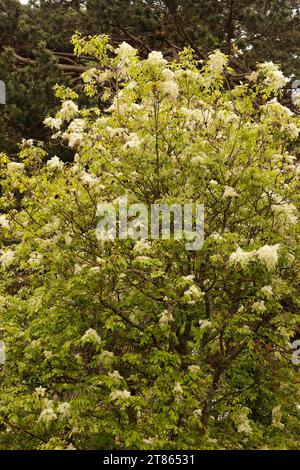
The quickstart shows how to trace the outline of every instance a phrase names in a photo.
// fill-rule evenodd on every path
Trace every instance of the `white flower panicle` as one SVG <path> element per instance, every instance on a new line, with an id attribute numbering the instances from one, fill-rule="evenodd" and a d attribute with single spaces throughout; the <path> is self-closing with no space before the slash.
<path id="1" fill-rule="evenodd" d="M 157 66 L 161 66 L 166 65 L 167 61 L 163 58 L 163 55 L 161 51 L 153 51 L 149 53 L 147 61 L 152 65 Z"/>
<path id="2" fill-rule="evenodd" d="M 245 251 L 239 247 L 238 247 L 236 251 L 231 254 L 229 258 L 229 263 L 232 264 L 239 264 L 244 268 L 248 265 L 250 261 L 254 258 L 256 251 L 252 251 L 248 252 Z"/>
<path id="3" fill-rule="evenodd" d="M 25 167 L 23 162 L 9 162 L 7 166 L 7 171 L 8 175 L 13 175 L 16 173 L 20 173 L 24 172 Z"/>
<path id="4" fill-rule="evenodd" d="M 81 341 L 84 342 L 89 342 L 100 343 L 101 341 L 101 340 L 98 334 L 94 329 L 90 328 L 84 333 L 85 334 L 81 337 Z"/>
<path id="5" fill-rule="evenodd" d="M 130 398 L 131 396 L 131 395 L 130 391 L 126 390 L 115 390 L 110 393 L 110 399 L 113 400 L 126 400 Z"/>
<path id="6" fill-rule="evenodd" d="M 277 265 L 278 261 L 278 251 L 280 246 L 281 245 L 278 244 L 274 245 L 265 245 L 258 250 L 257 251 L 257 256 L 260 261 L 265 264 L 268 270 L 271 271 L 275 269 Z"/>
<path id="7" fill-rule="evenodd" d="M 136 242 L 134 247 L 133 250 L 134 252 L 139 253 L 143 253 L 148 251 L 151 250 L 151 245 L 148 241 L 142 240 L 140 240 Z"/>
<path id="8" fill-rule="evenodd" d="M 242 433 L 249 434 L 247 435 L 252 434 L 253 431 L 251 426 L 250 422 L 246 413 L 241 413 L 233 418 L 237 427 L 237 432 Z"/>
<path id="9" fill-rule="evenodd" d="M 210 320 L 206 319 L 202 320 L 199 320 L 199 323 L 200 329 L 204 329 L 209 328 L 211 327 L 212 323 Z"/>
<path id="10" fill-rule="evenodd" d="M 202 300 L 204 296 L 204 294 L 197 286 L 193 284 L 185 291 L 183 297 L 186 302 L 187 300 L 187 303 L 192 305 L 196 303 L 197 302 Z"/>
<path id="11" fill-rule="evenodd" d="M 209 59 L 207 64 L 210 71 L 214 74 L 218 75 L 222 73 L 226 65 L 227 65 L 228 59 L 220 50 L 217 50 L 213 52 L 213 53 L 209 55 Z"/>
<path id="12" fill-rule="evenodd" d="M 36 388 L 35 387 L 35 392 L 37 396 L 41 398 L 45 397 L 46 392 L 46 388 L 41 386 L 40 386 Z"/>
<path id="13" fill-rule="evenodd" d="M 68 416 L 70 415 L 71 407 L 70 403 L 66 402 L 61 402 L 57 407 L 57 412 L 63 416 Z"/>
<path id="14" fill-rule="evenodd" d="M 160 89 L 164 94 L 168 95 L 172 98 L 176 99 L 179 93 L 179 87 L 175 80 L 166 80 L 160 84 Z"/>
<path id="15" fill-rule="evenodd" d="M 174 319 L 172 313 L 167 310 L 164 310 L 160 315 L 159 319 L 159 323 L 162 324 L 166 324 L 166 325 L 170 323 L 175 320 Z"/>
<path id="16" fill-rule="evenodd" d="M 62 170 L 64 166 L 64 163 L 56 156 L 53 157 L 47 161 L 47 166 L 51 169 L 55 169 Z"/>
<path id="17" fill-rule="evenodd" d="M 137 55 L 137 50 L 131 46 L 131 45 L 124 41 L 124 42 L 121 43 L 118 48 L 115 49 L 115 52 L 120 59 L 125 61 L 129 59 L 131 59 Z"/>
<path id="18" fill-rule="evenodd" d="M 62 119 L 68 121 L 72 120 L 76 115 L 78 112 L 78 107 L 72 100 L 68 100 L 64 102 L 62 107 L 58 114 L 57 113 L 58 119 Z"/>
<path id="19" fill-rule="evenodd" d="M 288 203 L 281 203 L 279 204 L 272 204 L 271 208 L 274 214 L 278 219 L 278 220 L 290 225 L 297 223 L 298 218 L 296 214 L 297 210 L 294 204 Z"/>
<path id="20" fill-rule="evenodd" d="M 38 421 L 43 421 L 41 422 L 49 423 L 57 419 L 57 415 L 52 407 L 49 407 L 42 410 L 38 419 Z"/>
<path id="21" fill-rule="evenodd" d="M 267 309 L 263 300 L 261 300 L 252 304 L 252 308 L 251 306 L 252 311 L 255 311 L 261 313 L 265 312 Z"/>
<path id="22" fill-rule="evenodd" d="M 274 293 L 271 285 L 265 285 L 267 286 L 263 286 L 261 289 L 262 294 L 268 299 L 272 298 Z"/>
<path id="23" fill-rule="evenodd" d="M 108 377 L 114 380 L 118 381 L 123 380 L 123 378 L 119 372 L 118 370 L 114 370 L 112 373 L 108 373 Z"/>
<path id="24" fill-rule="evenodd" d="M 15 253 L 10 249 L 6 249 L 8 250 L 2 250 L 1 252 L 0 261 L 3 268 L 7 268 L 8 267 L 13 263 L 15 258 Z"/>
<path id="25" fill-rule="evenodd" d="M 62 124 L 62 119 L 58 118 L 48 117 L 44 119 L 43 123 L 48 127 L 55 130 L 59 130 Z"/>
<path id="26" fill-rule="evenodd" d="M 278 252 L 280 244 L 274 245 L 265 245 L 259 249 L 247 252 L 238 247 L 236 251 L 231 254 L 229 258 L 229 264 L 234 264 L 232 265 L 240 264 L 242 268 L 245 268 L 250 262 L 254 260 L 258 260 L 266 266 L 269 271 L 271 271 L 275 269 L 277 265 L 278 261 Z"/>
<path id="27" fill-rule="evenodd" d="M 6 215 L 2 214 L 1 216 L 0 214 L 0 227 L 5 228 L 9 228 L 10 224 L 8 219 Z"/>
<path id="28" fill-rule="evenodd" d="M 234 188 L 227 186 L 226 185 L 224 190 L 223 197 L 223 198 L 227 198 L 234 197 L 238 196 L 238 195 Z"/>

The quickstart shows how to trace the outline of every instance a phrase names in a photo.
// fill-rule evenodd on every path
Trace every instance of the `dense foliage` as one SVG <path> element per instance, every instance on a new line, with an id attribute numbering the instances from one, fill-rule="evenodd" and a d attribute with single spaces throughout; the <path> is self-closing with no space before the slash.
<path id="1" fill-rule="evenodd" d="M 123 42 L 114 52 L 105 35 L 85 40 L 77 34 L 73 39 L 76 54 L 95 56 L 102 69 L 93 67 L 82 75 L 85 92 L 89 97 L 99 96 L 100 106 L 78 107 L 76 93 L 69 88 L 57 87 L 56 94 L 62 104 L 56 115 L 47 117 L 45 124 L 54 131 L 51 141 L 60 140 L 74 152 L 74 163 L 65 163 L 57 156 L 48 158 L 42 144 L 24 140 L 17 160 L 1 154 L 1 292 L 0 313 L 1 335 L 6 344 L 7 361 L 1 369 L 0 412 L 0 447 L 23 449 L 161 449 L 228 449 L 299 448 L 299 370 L 292 364 L 290 340 L 299 321 L 299 223 L 296 215 L 299 204 L 299 164 L 291 152 L 299 133 L 300 119 L 276 100 L 286 81 L 274 63 L 261 63 L 243 84 L 228 88 L 228 58 L 219 51 L 213 52 L 200 70 L 191 50 L 184 49 L 178 61 L 168 62 L 160 52 L 151 52 L 146 59 L 140 59 L 135 49 Z M 96 232 L 98 203 L 117 202 L 126 195 L 130 204 L 201 202 L 205 207 L 205 241 L 200 251 L 186 251 L 184 240 L 97 240 Z"/>
<path id="2" fill-rule="evenodd" d="M 189 46 L 193 48 L 198 59 L 205 59 L 210 51 L 218 48 L 227 54 L 231 65 L 236 71 L 234 82 L 238 81 L 255 68 L 255 62 L 274 61 L 291 80 L 300 76 L 299 60 L 300 30 L 299 0 L 251 0 L 247 2 L 240 0 L 210 0 L 206 2 L 196 0 L 84 0 L 31 0 L 28 5 L 21 5 L 18 0 L 0 0 L 0 79 L 6 80 L 8 88 L 8 106 L 0 108 L 0 149 L 11 154 L 18 152 L 16 143 L 23 138 L 47 139 L 47 134 L 41 125 L 41 120 L 46 114 L 46 110 L 55 112 L 57 104 L 49 90 L 56 83 L 75 86 L 83 67 L 89 64 L 89 57 L 74 58 L 70 44 L 71 36 L 77 31 L 87 34 L 109 34 L 114 46 L 125 40 L 138 49 L 143 58 L 152 50 L 162 50 L 167 58 L 176 58 L 183 47 Z M 284 98 L 285 105 L 291 105 L 290 92 L 286 91 Z"/>

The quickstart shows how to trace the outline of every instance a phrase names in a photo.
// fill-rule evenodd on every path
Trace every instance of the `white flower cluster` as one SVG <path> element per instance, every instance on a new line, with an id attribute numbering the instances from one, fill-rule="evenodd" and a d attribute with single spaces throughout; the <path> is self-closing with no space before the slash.
<path id="1" fill-rule="evenodd" d="M 175 80 L 167 80 L 160 83 L 160 90 L 171 98 L 176 99 L 179 93 L 179 87 Z"/>
<path id="2" fill-rule="evenodd" d="M 66 402 L 61 402 L 57 407 L 57 412 L 63 416 L 68 416 L 70 415 L 71 407 L 70 403 Z"/>
<path id="3" fill-rule="evenodd" d="M 48 407 L 44 409 L 43 409 L 40 414 L 38 420 L 46 423 L 49 423 L 57 419 L 57 415 L 52 407 Z"/>
<path id="4" fill-rule="evenodd" d="M 113 400 L 120 400 L 118 399 L 124 400 L 128 399 L 132 396 L 131 395 L 130 391 L 126 390 L 115 390 L 110 393 L 110 399 Z"/>
<path id="5" fill-rule="evenodd" d="M 205 329 L 211 327 L 212 323 L 210 320 L 206 319 L 202 320 L 199 320 L 199 323 L 200 329 Z"/>
<path id="6" fill-rule="evenodd" d="M 134 247 L 133 250 L 134 252 L 139 253 L 143 253 L 147 251 L 151 250 L 151 245 L 148 241 L 142 240 L 140 240 L 136 242 Z"/>
<path id="7" fill-rule="evenodd" d="M 228 61 L 228 59 L 220 50 L 216 50 L 212 54 L 208 55 L 209 59 L 207 63 L 209 70 L 214 74 L 218 75 L 222 73 Z"/>
<path id="8" fill-rule="evenodd" d="M 270 272 L 275 269 L 277 265 L 278 261 L 278 250 L 281 245 L 277 244 L 275 245 L 265 245 L 259 249 L 247 252 L 238 247 L 236 251 L 231 254 L 229 258 L 229 264 L 240 264 L 244 268 L 253 260 L 257 259 L 265 265 Z"/>
<path id="9" fill-rule="evenodd" d="M 134 57 L 137 55 L 137 50 L 131 46 L 131 45 L 124 41 L 124 42 L 121 43 L 118 48 L 115 49 L 115 52 L 120 59 L 125 61 Z"/>
<path id="10" fill-rule="evenodd" d="M 57 113 L 58 119 L 62 119 L 68 121 L 72 120 L 76 115 L 78 112 L 78 107 L 72 100 L 68 100 L 64 102 L 62 107 L 58 114 Z"/>
<path id="11" fill-rule="evenodd" d="M 62 124 L 62 119 L 58 118 L 57 118 L 47 117 L 49 118 L 45 118 L 43 122 L 46 126 L 52 128 L 50 129 L 59 130 Z"/>
<path id="12" fill-rule="evenodd" d="M 226 186 L 225 187 L 223 195 L 223 198 L 229 198 L 238 196 L 237 192 L 232 187 Z"/>
<path id="13" fill-rule="evenodd" d="M 35 392 L 38 397 L 43 398 L 45 396 L 46 392 L 46 388 L 41 386 L 40 386 L 36 388 L 35 387 Z"/>
<path id="14" fill-rule="evenodd" d="M 109 378 L 111 378 L 113 380 L 119 381 L 124 379 L 123 378 L 119 372 L 118 370 L 114 370 L 112 373 L 108 373 Z"/>
<path id="15" fill-rule="evenodd" d="M 239 415 L 235 416 L 234 420 L 237 427 L 237 431 L 240 433 L 251 434 L 253 431 L 251 427 L 250 422 L 246 413 L 240 413 Z"/>
<path id="16" fill-rule="evenodd" d="M 98 334 L 94 329 L 90 328 L 84 333 L 85 334 L 81 337 L 81 341 L 84 342 L 89 342 L 100 343 L 101 341 L 101 340 Z"/>
<path id="17" fill-rule="evenodd" d="M 22 173 L 24 170 L 24 164 L 20 162 L 9 162 L 7 166 L 7 174 L 9 175 L 13 175 L 16 173 Z"/>
<path id="18" fill-rule="evenodd" d="M 91 173 L 90 173 L 83 171 L 80 174 L 80 179 L 84 184 L 88 184 L 88 185 L 92 186 L 96 184 L 97 184 L 98 180 L 96 176 Z"/>
<path id="19" fill-rule="evenodd" d="M 204 296 L 204 294 L 197 286 L 193 284 L 184 292 L 183 298 L 188 304 L 192 305 L 196 303 L 197 302 L 202 300 Z"/>
<path id="20" fill-rule="evenodd" d="M 47 165 L 50 169 L 55 170 L 53 169 L 62 170 L 64 166 L 64 163 L 56 156 L 53 157 L 47 161 Z"/>
<path id="21" fill-rule="evenodd" d="M 0 226 L 3 228 L 9 228 L 9 221 L 6 215 L 2 214 L 1 216 L 0 214 Z"/>
<path id="22" fill-rule="evenodd" d="M 277 65 L 272 62 L 265 62 L 261 64 L 258 67 L 266 76 L 265 82 L 272 90 L 276 92 L 282 88 L 287 82 L 287 80 L 279 69 Z"/>
<path id="23" fill-rule="evenodd" d="M 84 136 L 83 131 L 84 133 L 85 123 L 83 119 L 81 119 L 77 118 L 72 121 L 68 127 L 67 131 L 63 133 L 62 137 L 67 140 L 70 147 L 73 148 L 84 140 Z"/>
<path id="24" fill-rule="evenodd" d="M 267 309 L 263 300 L 261 300 L 254 303 L 253 302 L 252 308 L 251 306 L 252 311 L 262 313 L 266 311 Z"/>
<path id="25" fill-rule="evenodd" d="M 274 293 L 271 285 L 268 285 L 264 286 L 260 289 L 262 294 L 268 299 L 272 298 Z"/>
<path id="26" fill-rule="evenodd" d="M 163 57 L 163 55 L 161 51 L 153 51 L 149 53 L 147 61 L 152 65 L 156 66 L 160 66 L 168 64 L 167 63 L 167 62 Z"/>
<path id="27" fill-rule="evenodd" d="M 197 374 L 199 372 L 200 368 L 198 365 L 193 364 L 193 365 L 188 366 L 188 369 L 191 374 Z"/>
<path id="28" fill-rule="evenodd" d="M 272 205 L 271 208 L 272 211 L 276 217 L 280 222 L 283 222 L 288 225 L 292 225 L 296 223 L 298 219 L 297 215 L 296 214 L 297 210 L 294 204 L 281 202 L 283 203 L 281 203 Z"/>
<path id="29" fill-rule="evenodd" d="M 271 62 L 266 62 L 259 64 L 256 71 L 251 73 L 248 78 L 252 81 L 256 82 L 258 78 L 261 72 L 265 77 L 264 81 L 267 86 L 274 92 L 278 92 L 287 82 L 287 78 L 285 78 L 283 74 L 279 69 L 277 65 L 270 61 Z"/>
<path id="30" fill-rule="evenodd" d="M 141 143 L 141 139 L 139 137 L 136 133 L 130 133 L 125 144 L 124 143 L 124 148 L 131 148 L 135 149 L 140 147 Z"/>
<path id="31" fill-rule="evenodd" d="M 173 390 L 173 393 L 174 391 L 175 395 L 179 395 L 183 394 L 183 390 L 181 384 L 178 382 L 177 382 Z"/>
<path id="32" fill-rule="evenodd" d="M 6 268 L 10 266 L 13 262 L 15 258 L 15 253 L 10 249 L 6 249 L 8 250 L 2 250 L 1 252 L 0 261 L 3 268 Z"/>
<path id="33" fill-rule="evenodd" d="M 172 313 L 167 310 L 164 310 L 160 315 L 159 319 L 159 323 L 162 324 L 166 324 L 166 325 L 170 323 L 175 320 L 174 319 Z"/>

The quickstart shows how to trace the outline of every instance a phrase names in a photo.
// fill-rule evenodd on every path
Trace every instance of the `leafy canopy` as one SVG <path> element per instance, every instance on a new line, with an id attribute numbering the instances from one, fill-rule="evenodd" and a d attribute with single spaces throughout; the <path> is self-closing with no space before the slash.
<path id="1" fill-rule="evenodd" d="M 53 136 L 74 151 L 74 163 L 63 163 L 57 156 L 47 159 L 43 145 L 23 140 L 17 162 L 1 154 L 1 299 L 0 308 L 1 338 L 6 344 L 6 363 L 1 369 L 0 413 L 0 448 L 45 449 L 188 449 L 299 448 L 299 373 L 291 361 L 290 339 L 299 321 L 297 291 L 299 287 L 299 225 L 297 217 L 299 164 L 291 153 L 299 131 L 299 118 L 276 100 L 286 80 L 273 63 L 261 64 L 245 83 L 227 88 L 228 58 L 219 51 L 213 52 L 200 72 L 190 49 L 184 49 L 178 61 L 169 63 L 160 52 L 152 51 L 146 59 L 140 59 L 136 50 L 124 42 L 113 52 L 105 37 L 73 37 L 76 54 L 94 53 L 104 66 L 91 68 L 82 75 L 86 95 L 99 98 L 99 106 L 79 108 L 75 91 L 57 86 L 56 93 L 62 103 L 58 113 L 44 121 L 53 131 Z M 108 201 L 117 205 L 119 198 L 126 195 L 130 203 L 203 203 L 205 207 L 205 238 L 202 250 L 187 252 L 184 240 L 125 240 L 103 241 L 96 239 L 97 204 Z"/>

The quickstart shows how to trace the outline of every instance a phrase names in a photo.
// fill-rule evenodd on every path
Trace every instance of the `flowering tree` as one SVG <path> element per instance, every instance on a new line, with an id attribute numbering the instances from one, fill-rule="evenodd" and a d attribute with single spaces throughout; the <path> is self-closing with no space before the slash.
<path id="1" fill-rule="evenodd" d="M 249 80 L 230 89 L 226 83 L 227 57 L 215 50 L 200 70 L 190 50 L 183 50 L 178 61 L 169 64 L 160 52 L 151 52 L 146 60 L 140 60 L 135 49 L 124 42 L 113 52 L 106 36 L 89 38 L 73 37 L 76 54 L 94 55 L 102 65 L 83 73 L 84 93 L 99 98 L 99 107 L 78 109 L 75 92 L 57 86 L 56 93 L 63 103 L 58 114 L 45 120 L 57 139 L 74 149 L 74 164 L 65 164 L 57 157 L 47 160 L 42 144 L 24 140 L 17 162 L 1 154 L 1 338 L 6 343 L 6 361 L 1 371 L 0 414 L 0 448 L 67 449 L 184 449 L 299 448 L 299 374 L 291 359 L 291 339 L 298 321 L 299 264 L 297 260 L 297 216 L 299 164 L 291 153 L 299 131 L 299 119 L 275 99 L 286 80 L 273 63 L 260 64 Z M 116 203 L 124 195 L 133 204 L 202 202 L 205 208 L 205 241 L 200 251 L 186 251 L 184 240 L 99 240 L 96 235 L 98 203 Z"/>

